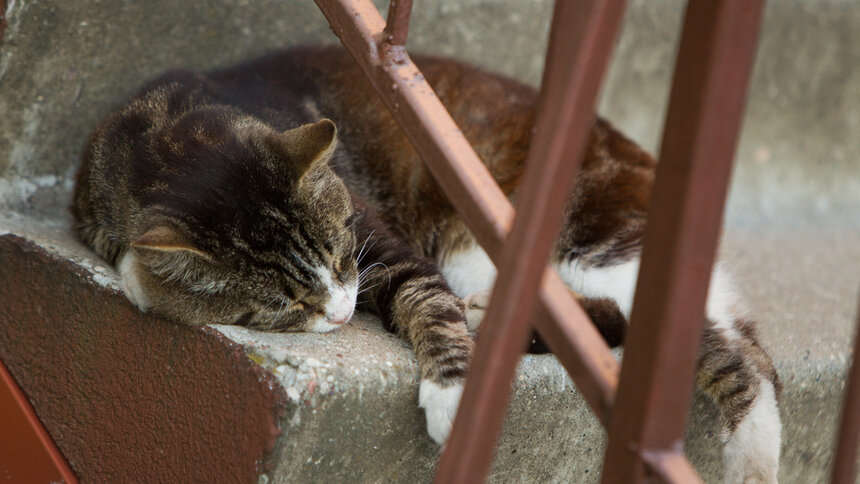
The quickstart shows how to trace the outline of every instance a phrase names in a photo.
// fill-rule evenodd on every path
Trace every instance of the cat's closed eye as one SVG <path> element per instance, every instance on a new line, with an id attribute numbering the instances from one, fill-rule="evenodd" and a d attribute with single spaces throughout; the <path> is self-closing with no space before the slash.
<path id="1" fill-rule="evenodd" d="M 252 318 L 254 317 L 255 313 L 251 311 L 249 311 L 244 314 L 236 320 L 234 324 L 242 326 L 246 326 L 250 323 Z"/>

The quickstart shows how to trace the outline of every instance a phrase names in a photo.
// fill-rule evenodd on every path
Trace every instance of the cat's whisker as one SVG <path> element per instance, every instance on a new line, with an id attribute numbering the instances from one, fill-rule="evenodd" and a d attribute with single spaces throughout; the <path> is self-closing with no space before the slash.
<path id="1" fill-rule="evenodd" d="M 387 269 L 388 269 L 386 265 L 382 262 L 377 262 L 373 264 L 372 264 L 364 269 L 360 275 L 365 275 L 376 266 L 383 266 Z"/>
<path id="2" fill-rule="evenodd" d="M 269 299 L 269 300 L 267 304 L 263 307 L 263 311 L 268 311 L 271 306 L 279 299 L 279 296 L 274 296 Z"/>
<path id="3" fill-rule="evenodd" d="M 373 268 L 377 266 L 381 266 L 385 268 L 387 272 L 388 278 L 388 289 L 390 289 L 391 277 L 390 270 L 387 265 L 381 262 L 377 262 L 372 264 L 366 268 L 360 273 L 358 277 L 359 281 L 359 288 L 360 288 L 362 280 L 361 278 L 366 274 Z"/>
<path id="4" fill-rule="evenodd" d="M 290 301 L 288 298 L 282 297 L 282 309 L 279 309 L 278 315 L 277 315 L 279 320 L 282 315 L 282 311 L 286 311 L 289 307 L 290 305 Z"/>
<path id="5" fill-rule="evenodd" d="M 363 289 L 357 292 L 357 295 L 359 295 L 382 284 L 382 282 L 381 282 L 368 287 Z"/>
<path id="6" fill-rule="evenodd" d="M 359 281 L 361 281 L 362 277 L 363 277 L 376 266 L 380 264 L 385 265 L 380 262 L 379 262 L 372 264 L 360 272 L 358 276 Z"/>
<path id="7" fill-rule="evenodd" d="M 352 220 L 349 225 L 350 228 L 353 228 L 356 224 L 362 217 L 360 215 L 358 216 L 354 216 L 353 215 Z"/>
<path id="8" fill-rule="evenodd" d="M 360 263 L 364 255 L 364 251 L 367 244 L 370 238 L 374 234 L 376 230 L 374 229 L 367 237 L 362 246 L 356 258 L 358 263 Z"/>
<path id="9" fill-rule="evenodd" d="M 280 297 L 281 301 L 281 305 L 280 305 L 278 310 L 273 318 L 271 323 L 268 329 L 271 330 L 278 321 L 280 318 L 282 311 L 285 307 L 284 307 L 286 303 L 288 307 L 288 301 L 286 298 Z"/>
<path id="10" fill-rule="evenodd" d="M 370 238 L 375 230 L 368 235 L 363 244 L 357 256 L 356 257 L 359 262 L 363 256 L 364 250 Z"/>
<path id="11" fill-rule="evenodd" d="M 377 241 L 373 241 L 375 242 L 372 242 L 363 255 L 362 258 L 366 257 L 371 250 L 373 248 Z M 357 263 L 360 263 L 360 260 L 357 260 Z"/>

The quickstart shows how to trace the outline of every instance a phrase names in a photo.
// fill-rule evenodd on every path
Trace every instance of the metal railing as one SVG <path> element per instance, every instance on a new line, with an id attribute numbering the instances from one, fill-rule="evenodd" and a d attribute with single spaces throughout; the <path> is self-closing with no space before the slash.
<path id="1" fill-rule="evenodd" d="M 623 364 L 619 365 L 602 338 L 547 261 L 558 230 L 563 208 L 578 169 L 586 137 L 594 118 L 595 101 L 624 12 L 624 0 L 556 0 L 534 134 L 516 213 L 405 50 L 412 0 L 391 0 L 387 23 L 369 0 L 315 0 L 336 34 L 355 58 L 462 218 L 499 269 L 485 321 L 492 322 L 483 326 L 452 433 L 438 467 L 437 483 L 471 483 L 485 480 L 506 409 L 517 361 L 534 324 L 600 420 L 608 428 L 609 438 L 602 479 L 604 483 L 635 483 L 653 477 L 669 482 L 702 482 L 682 452 L 683 427 L 689 407 L 706 298 L 764 1 L 760 0 L 691 0 L 687 9 L 673 83 Z M 847 483 L 851 480 L 860 424 L 860 367 L 856 353 L 832 482 Z"/>

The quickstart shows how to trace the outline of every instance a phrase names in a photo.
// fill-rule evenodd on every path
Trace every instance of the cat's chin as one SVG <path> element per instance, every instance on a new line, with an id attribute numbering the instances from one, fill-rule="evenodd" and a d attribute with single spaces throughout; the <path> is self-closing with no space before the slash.
<path id="1" fill-rule="evenodd" d="M 307 330 L 308 332 L 324 333 L 333 331 L 339 328 L 349 321 L 354 313 L 354 309 L 352 309 L 344 317 L 331 320 L 323 317 L 319 317 L 307 326 Z"/>
<path id="2" fill-rule="evenodd" d="M 314 332 L 329 332 L 341 326 L 350 320 L 355 310 L 357 295 L 357 284 L 336 284 L 331 282 L 330 274 L 326 274 L 323 280 L 328 282 L 328 288 L 330 296 L 328 303 L 325 306 L 325 315 L 310 325 L 308 330 Z"/>

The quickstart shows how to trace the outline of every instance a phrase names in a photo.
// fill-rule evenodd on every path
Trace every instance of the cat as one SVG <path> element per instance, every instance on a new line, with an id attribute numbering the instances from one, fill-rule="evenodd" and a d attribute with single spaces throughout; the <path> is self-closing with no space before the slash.
<path id="1" fill-rule="evenodd" d="M 207 74 L 175 70 L 151 82 L 95 130 L 85 150 L 71 207 L 80 239 L 119 270 L 123 291 L 135 305 L 186 324 L 226 323 L 273 331 L 332 331 L 346 322 L 355 308 L 378 314 L 386 328 L 403 336 L 414 348 L 420 371 L 419 404 L 425 411 L 429 436 L 441 445 L 448 437 L 474 347 L 470 332 L 479 328 L 497 270 L 473 237 L 346 51 L 335 47 L 307 47 L 293 49 Z M 565 221 L 553 251 L 552 263 L 610 344 L 619 345 L 629 316 L 654 174 L 654 159 L 599 117 L 589 134 L 584 162 L 565 209 Z M 725 482 L 776 482 L 781 433 L 777 399 L 781 386 L 770 358 L 758 343 L 753 324 L 746 319 L 724 270 L 717 266 L 712 277 L 696 383 L 720 408 L 724 440 Z M 515 203 L 534 123 L 537 92 L 525 84 L 448 59 L 414 55 L 416 63 L 504 191 Z M 546 349 L 536 337 L 532 349 Z"/>

